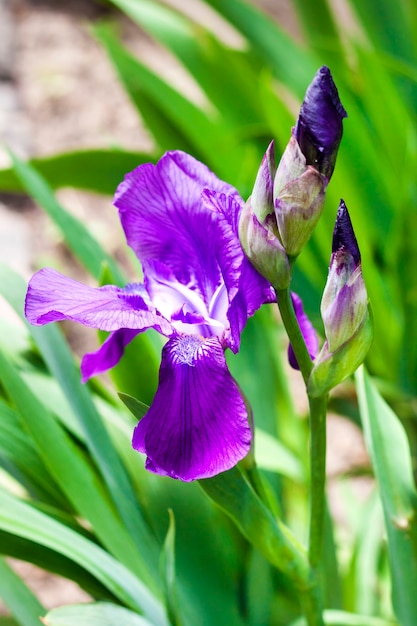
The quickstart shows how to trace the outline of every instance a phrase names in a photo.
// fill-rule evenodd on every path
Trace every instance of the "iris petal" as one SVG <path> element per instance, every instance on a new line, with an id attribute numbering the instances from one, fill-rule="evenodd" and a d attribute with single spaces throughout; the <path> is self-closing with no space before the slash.
<path id="1" fill-rule="evenodd" d="M 238 234 L 238 223 L 242 206 L 236 197 L 205 189 L 202 195 L 203 204 L 217 213 L 218 217 L 216 227 L 219 233 L 216 239 L 215 255 L 221 271 L 228 294 L 229 306 L 227 312 L 227 316 L 230 326 L 230 331 L 226 333 L 224 342 L 232 351 L 237 352 L 240 345 L 240 336 L 247 321 L 248 317 L 252 316 L 263 303 L 275 302 L 275 294 L 272 287 L 265 278 L 260 275 L 247 258 L 242 249 Z"/>
<path id="2" fill-rule="evenodd" d="M 201 204 L 201 192 L 205 187 L 239 197 L 237 191 L 231 186 L 220 180 L 204 165 L 192 157 L 180 151 L 166 153 L 156 165 L 146 164 L 140 166 L 126 176 L 124 182 L 119 185 L 114 202 L 118 209 L 128 243 L 143 264 L 149 261 L 163 261 L 172 271 L 177 281 L 189 287 L 197 287 L 207 306 L 220 281 L 219 268 L 214 255 L 215 243 L 219 236 L 215 231 L 211 213 Z"/>
<path id="3" fill-rule="evenodd" d="M 231 468 L 248 453 L 252 436 L 248 421 L 246 407 L 237 385 L 227 367 L 222 346 L 216 337 L 205 339 L 195 336 L 177 335 L 169 340 L 163 350 L 158 389 L 150 409 L 136 427 L 133 436 L 133 448 L 147 455 L 146 467 L 153 472 L 187 481 L 209 477 Z"/>
<path id="4" fill-rule="evenodd" d="M 108 285 L 98 288 L 93 288 L 69 278 L 50 268 L 44 268 L 35 274 L 29 283 L 25 307 L 25 314 L 29 322 L 35 325 L 41 325 L 51 322 L 67 319 L 95 328 L 107 331 L 113 331 L 123 328 L 138 329 L 142 330 L 152 327 L 162 334 L 170 335 L 172 331 L 171 324 L 146 302 L 140 291 L 133 293 L 130 285 L 124 290 L 113 285 Z"/>
<path id="5" fill-rule="evenodd" d="M 117 365 L 123 355 L 125 347 L 142 331 L 123 328 L 113 332 L 110 335 L 97 351 L 92 353 L 87 353 L 83 356 L 81 364 L 82 382 L 85 383 L 93 376 L 100 374 Z"/>

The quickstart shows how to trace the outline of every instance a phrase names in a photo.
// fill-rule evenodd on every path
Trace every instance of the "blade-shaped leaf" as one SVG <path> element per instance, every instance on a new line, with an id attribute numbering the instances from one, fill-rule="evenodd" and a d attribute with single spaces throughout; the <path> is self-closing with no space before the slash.
<path id="1" fill-rule="evenodd" d="M 90 522 L 96 534 L 111 551 L 146 580 L 151 582 L 152 578 L 149 574 L 151 563 L 144 561 L 143 556 L 136 547 L 131 537 L 114 513 L 110 500 L 98 479 L 94 470 L 85 459 L 81 452 L 66 433 L 28 389 L 11 363 L 0 351 L 0 380 L 7 393 L 13 401 L 24 423 L 25 427 L 30 433 L 45 464 L 80 515 Z"/>
<path id="2" fill-rule="evenodd" d="M 160 603 L 144 584 L 124 566 L 101 548 L 84 537 L 16 498 L 0 487 L 0 528 L 6 531 L 31 540 L 57 551 L 71 559 L 89 571 L 113 593 L 118 598 L 130 608 L 142 612 L 156 626 L 167 626 L 164 610 Z"/>
<path id="3" fill-rule="evenodd" d="M 360 368 L 356 375 L 359 399 L 360 412 L 367 445 L 380 491 L 388 537 L 388 546 L 392 575 L 394 609 L 402 626 L 414 626 L 417 622 L 417 596 L 415 592 L 417 583 L 417 495 L 413 478 L 409 444 L 404 430 L 399 420 L 380 395 L 364 369 Z"/>
<path id="4" fill-rule="evenodd" d="M 150 626 L 154 626 L 151 622 L 137 614 L 123 607 L 113 604 L 105 602 L 101 602 L 93 604 L 85 604 L 64 606 L 52 610 L 48 612 L 44 619 L 45 626 Z"/>
<path id="5" fill-rule="evenodd" d="M 98 279 L 101 272 L 101 265 L 105 260 L 119 284 L 124 285 L 126 282 L 117 264 L 101 247 L 97 241 L 80 221 L 69 213 L 60 205 L 55 197 L 51 188 L 45 179 L 30 165 L 18 159 L 16 155 L 11 154 L 14 170 L 25 189 L 45 210 L 61 231 L 69 247 L 89 272 Z"/>
<path id="6" fill-rule="evenodd" d="M 75 151 L 58 154 L 51 157 L 35 158 L 30 160 L 29 164 L 55 189 L 69 186 L 85 190 L 106 194 L 113 195 L 118 185 L 123 179 L 125 174 L 141 164 L 154 159 L 153 155 L 140 152 L 132 152 L 121 150 L 102 150 L 96 149 Z M 0 170 L 0 187 L 1 191 L 20 192 L 25 191 L 25 186 L 12 168 Z"/>
<path id="7" fill-rule="evenodd" d="M 135 542 L 147 564 L 144 573 L 157 572 L 158 549 L 140 510 L 133 488 L 126 471 L 112 443 L 86 386 L 81 385 L 79 372 L 76 368 L 70 350 L 56 326 L 40 327 L 33 327 L 27 324 L 29 330 L 49 368 L 60 385 L 84 433 L 87 445 L 107 485 L 109 493 L 117 507 L 126 530 L 129 534 L 131 540 Z M 22 278 L 0 263 L 0 292 L 9 302 L 23 320 L 23 303 L 26 289 L 26 285 Z M 22 404 L 22 411 L 27 411 L 26 407 Z M 140 557 L 136 563 L 141 562 Z"/>
<path id="8" fill-rule="evenodd" d="M 4 558 L 0 557 L 0 597 L 8 607 L 19 623 L 23 626 L 39 626 L 40 622 L 40 616 L 44 615 L 46 611 L 42 605 L 19 576 L 17 575 Z"/>
<path id="9" fill-rule="evenodd" d="M 181 622 L 179 611 L 176 587 L 175 547 L 175 518 L 172 509 L 169 510 L 169 527 L 165 539 L 163 549 L 161 556 L 161 563 L 162 575 L 165 582 L 165 594 L 167 606 L 167 611 L 170 621 L 173 626 L 180 626 Z"/>
<path id="10" fill-rule="evenodd" d="M 324 610 L 324 621 L 326 626 L 398 626 L 398 624 L 394 621 L 381 618 L 365 616 L 360 615 L 343 611 L 333 610 Z M 308 626 L 305 618 L 301 618 L 292 623 L 288 626 Z"/>
<path id="11" fill-rule="evenodd" d="M 254 4 L 247 3 L 242 0 L 209 0 L 209 4 L 228 20 L 246 37 L 267 64 L 273 67 L 275 74 L 285 85 L 296 93 L 300 99 L 303 95 L 316 70 L 319 63 L 314 57 L 310 50 L 306 51 L 295 43 L 268 15 L 264 13 Z"/>
<path id="12" fill-rule="evenodd" d="M 304 549 L 280 520 L 275 520 L 270 512 L 258 497 L 244 477 L 239 468 L 235 467 L 212 478 L 200 480 L 199 484 L 209 497 L 221 507 L 224 512 L 231 517 L 244 536 L 260 551 L 262 555 L 280 570 L 286 573 L 301 589 L 310 579 L 310 570 Z"/>

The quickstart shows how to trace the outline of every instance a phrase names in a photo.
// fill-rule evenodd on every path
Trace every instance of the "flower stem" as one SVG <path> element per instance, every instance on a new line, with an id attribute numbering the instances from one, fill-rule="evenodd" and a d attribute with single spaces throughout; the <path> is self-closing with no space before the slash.
<path id="1" fill-rule="evenodd" d="M 301 372 L 305 383 L 306 383 L 313 367 L 313 363 L 309 354 L 295 314 L 292 302 L 290 290 L 286 289 L 276 290 L 277 301 L 283 323 L 292 346 Z"/>
<path id="2" fill-rule="evenodd" d="M 316 398 L 309 397 L 310 415 L 310 513 L 309 544 L 308 555 L 310 564 L 315 570 L 319 566 L 322 554 L 324 532 L 325 514 L 325 490 L 326 468 L 326 427 L 327 395 Z"/>
<path id="3" fill-rule="evenodd" d="M 327 395 L 314 398 L 309 397 L 310 419 L 310 516 L 308 558 L 311 568 L 317 574 L 322 554 L 325 513 L 325 472 L 326 450 L 326 425 Z M 289 289 L 277 289 L 276 292 L 278 305 L 287 334 L 293 348 L 301 373 L 306 384 L 313 368 L 313 364 L 300 329 L 294 310 Z M 303 608 L 308 624 L 316 626 L 322 624 L 320 592 L 318 586 L 309 594 L 305 594 L 302 600 Z"/>
<path id="4" fill-rule="evenodd" d="M 325 626 L 322 613 L 323 611 L 321 595 L 319 586 L 317 581 L 317 584 L 306 592 L 302 593 L 300 597 L 302 607 L 308 626 Z"/>

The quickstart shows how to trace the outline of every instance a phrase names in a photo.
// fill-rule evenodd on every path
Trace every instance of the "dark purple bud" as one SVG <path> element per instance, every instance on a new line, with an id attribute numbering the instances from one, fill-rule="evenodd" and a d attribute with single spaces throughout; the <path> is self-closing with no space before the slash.
<path id="1" fill-rule="evenodd" d="M 294 134 L 306 159 L 308 165 L 312 165 L 329 180 L 332 175 L 343 130 L 342 121 L 347 114 L 339 98 L 338 91 L 328 67 L 322 66 L 318 71 L 308 89 L 301 107 L 298 120 L 294 130 Z"/>
<path id="2" fill-rule="evenodd" d="M 340 250 L 343 249 L 347 250 L 353 258 L 356 267 L 359 265 L 361 261 L 360 253 L 357 241 L 354 232 L 348 210 L 343 200 L 341 198 L 337 214 L 332 243 L 332 252 L 335 253 Z"/>

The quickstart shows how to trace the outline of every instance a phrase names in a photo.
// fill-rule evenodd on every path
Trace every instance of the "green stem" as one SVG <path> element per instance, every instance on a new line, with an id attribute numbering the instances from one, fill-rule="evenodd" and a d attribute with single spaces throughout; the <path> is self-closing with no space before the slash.
<path id="1" fill-rule="evenodd" d="M 309 544 L 308 555 L 311 566 L 315 569 L 319 566 L 322 555 L 323 541 L 324 537 L 325 509 L 326 505 L 325 500 L 326 460 L 326 427 L 327 395 L 316 398 L 309 397 L 310 413 L 310 513 Z"/>
<path id="2" fill-rule="evenodd" d="M 276 291 L 277 301 L 283 323 L 292 346 L 301 372 L 305 383 L 306 383 L 313 367 L 313 363 L 309 354 L 295 314 L 289 289 L 277 290 Z"/>
<path id="3" fill-rule="evenodd" d="M 325 626 L 323 615 L 323 609 L 320 588 L 317 580 L 315 587 L 309 588 L 308 593 L 305 592 L 300 595 L 302 609 L 306 619 L 308 626 Z"/>
<path id="4" fill-rule="evenodd" d="M 310 565 L 316 575 L 321 561 L 324 532 L 325 510 L 325 471 L 326 449 L 326 425 L 327 395 L 316 398 L 309 397 L 310 418 L 310 519 L 308 556 Z M 313 367 L 313 363 L 308 351 L 295 314 L 289 289 L 277 289 L 276 292 L 278 305 L 287 334 L 290 341 L 302 375 L 306 385 Z M 302 600 L 304 612 L 309 625 L 323 624 L 321 613 L 321 604 L 319 588 L 314 588 L 315 598 L 312 593 L 304 594 Z"/>

